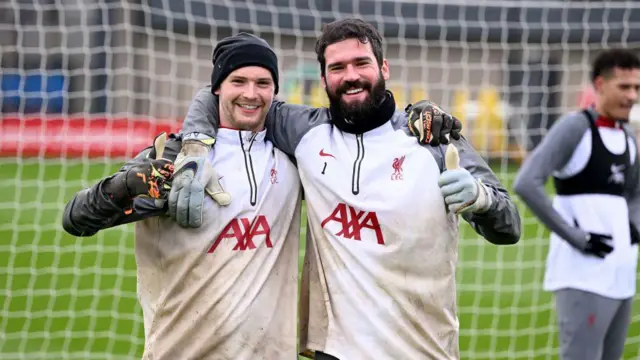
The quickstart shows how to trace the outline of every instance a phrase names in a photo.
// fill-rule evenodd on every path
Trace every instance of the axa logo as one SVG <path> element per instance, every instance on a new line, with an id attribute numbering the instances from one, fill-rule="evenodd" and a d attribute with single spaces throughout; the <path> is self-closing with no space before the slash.
<path id="1" fill-rule="evenodd" d="M 230 221 L 221 232 L 207 252 L 212 254 L 224 239 L 235 239 L 235 245 L 232 250 L 237 251 L 242 251 L 256 249 L 256 244 L 257 238 L 262 237 L 265 245 L 268 249 L 273 247 L 270 237 L 270 226 L 265 216 L 259 215 L 251 221 L 249 218 L 235 218 Z"/>
<path id="2" fill-rule="evenodd" d="M 402 175 L 403 168 L 402 168 L 404 160 L 405 160 L 405 155 L 401 156 L 403 157 L 395 158 L 392 163 L 393 172 L 391 176 L 391 180 L 403 180 L 403 173 Z"/>
<path id="3" fill-rule="evenodd" d="M 364 233 L 374 234 L 377 243 L 383 245 L 385 244 L 384 238 L 381 229 L 376 212 L 370 212 L 356 209 L 349 205 L 343 203 L 339 203 L 330 215 L 321 222 L 321 227 L 338 231 L 334 235 L 358 241 L 361 241 Z"/>

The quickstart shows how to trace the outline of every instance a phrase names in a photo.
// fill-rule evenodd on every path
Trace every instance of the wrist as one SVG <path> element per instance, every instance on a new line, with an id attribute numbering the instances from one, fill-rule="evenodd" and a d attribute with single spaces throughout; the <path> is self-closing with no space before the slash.
<path id="1" fill-rule="evenodd" d="M 205 146 L 209 146 L 209 147 L 213 146 L 215 142 L 215 138 L 211 136 L 201 133 L 190 133 L 184 135 L 182 141 L 185 142 L 196 143 L 200 143 Z"/>
<path id="2" fill-rule="evenodd" d="M 478 188 L 478 196 L 474 205 L 474 213 L 484 213 L 488 211 L 493 203 L 493 199 L 490 191 L 481 181 L 476 179 L 476 184 Z"/>

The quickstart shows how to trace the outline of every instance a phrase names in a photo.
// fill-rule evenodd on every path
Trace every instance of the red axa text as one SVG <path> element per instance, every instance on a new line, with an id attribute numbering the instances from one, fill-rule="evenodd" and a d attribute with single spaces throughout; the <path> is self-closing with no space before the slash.
<path id="1" fill-rule="evenodd" d="M 243 251 L 257 248 L 254 242 L 254 238 L 261 235 L 264 235 L 264 242 L 267 248 L 272 248 L 272 243 L 270 239 L 270 226 L 265 216 L 260 215 L 251 221 L 247 218 L 232 219 L 221 232 L 207 253 L 213 253 L 223 239 L 236 239 L 236 244 L 233 249 L 235 251 Z"/>
<path id="2" fill-rule="evenodd" d="M 324 228 L 329 222 L 335 222 L 339 224 L 342 229 L 334 235 L 359 241 L 361 240 L 361 231 L 364 229 L 369 229 L 375 232 L 377 243 L 382 245 L 385 243 L 376 213 L 358 210 L 355 209 L 351 206 L 340 202 L 333 211 L 320 225 Z"/>

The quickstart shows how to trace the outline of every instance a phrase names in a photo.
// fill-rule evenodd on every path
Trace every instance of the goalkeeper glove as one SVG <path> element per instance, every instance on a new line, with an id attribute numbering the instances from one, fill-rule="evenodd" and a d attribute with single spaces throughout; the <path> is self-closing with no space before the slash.
<path id="1" fill-rule="evenodd" d="M 143 196 L 155 199 L 166 199 L 169 189 L 167 182 L 172 176 L 174 169 L 173 163 L 169 160 L 161 158 L 164 150 L 166 138 L 166 133 L 162 133 L 154 139 L 154 146 L 156 149 L 156 159 L 151 159 L 147 158 L 143 159 L 141 163 L 132 166 L 125 171 L 119 173 L 107 182 L 105 182 L 105 193 L 117 204 L 121 206 L 126 206 L 135 198 L 139 196 Z"/>
<path id="2" fill-rule="evenodd" d="M 573 239 L 567 239 L 569 244 L 578 250 L 585 254 L 595 256 L 599 258 L 604 258 L 613 251 L 613 247 L 609 244 L 613 237 L 609 235 L 587 232 L 583 232 L 580 228 L 576 219 L 574 219 L 575 228 L 581 233 Z"/>
<path id="3" fill-rule="evenodd" d="M 439 179 L 438 183 L 446 204 L 451 212 L 458 214 L 468 212 L 480 213 L 485 212 L 490 208 L 492 201 L 490 194 L 483 184 L 474 178 L 469 171 L 463 168 L 447 170 L 442 173 Z"/>
<path id="4" fill-rule="evenodd" d="M 479 213 L 486 212 L 492 204 L 492 198 L 488 190 L 481 182 L 474 178 L 472 174 L 467 170 L 459 166 L 459 156 L 455 145 L 449 144 L 445 154 L 445 165 L 446 169 L 440 176 L 438 183 L 446 204 L 450 211 L 456 214 L 467 212 L 472 212 Z"/>
<path id="5" fill-rule="evenodd" d="M 201 227 L 204 207 L 205 193 L 220 205 L 225 206 L 231 202 L 231 196 L 222 187 L 217 173 L 210 163 L 209 154 L 212 146 L 215 142 L 214 138 L 198 136 L 191 138 L 185 138 L 182 143 L 182 148 L 175 161 L 175 171 L 168 199 L 168 215 L 181 226 L 187 228 Z"/>
<path id="6" fill-rule="evenodd" d="M 428 100 L 422 100 L 413 105 L 409 104 L 405 110 L 408 116 L 408 126 L 411 133 L 418 138 L 419 143 L 434 146 L 445 145 L 449 143 L 449 137 L 459 141 L 462 127 L 461 122 L 451 115 L 445 112 L 436 104 Z"/>

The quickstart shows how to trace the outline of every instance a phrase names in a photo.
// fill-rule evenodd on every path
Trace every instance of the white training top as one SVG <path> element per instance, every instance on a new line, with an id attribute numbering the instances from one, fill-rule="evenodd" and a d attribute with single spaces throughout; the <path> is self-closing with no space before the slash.
<path id="1" fill-rule="evenodd" d="M 566 222 L 572 224 L 576 220 L 584 231 L 612 235 L 614 250 L 603 259 L 583 254 L 575 249 L 555 233 L 551 233 L 551 239 L 544 279 L 544 289 L 548 291 L 570 288 L 591 292 L 614 299 L 625 299 L 635 295 L 636 285 L 636 272 L 638 260 L 638 245 L 631 245 L 629 233 L 629 208 L 625 197 L 603 194 L 586 194 L 567 196 L 554 196 L 553 206 Z M 567 164 L 553 175 L 559 178 L 569 178 L 581 172 L 587 164 L 592 154 L 592 132 L 587 128 Z M 634 142 L 620 128 L 598 127 L 599 134 L 608 151 L 614 154 L 623 154 L 628 145 L 631 165 L 635 162 L 637 150 Z"/>
<path id="2" fill-rule="evenodd" d="M 438 185 L 440 169 L 430 152 L 404 133 L 393 129 L 389 122 L 362 135 L 345 134 L 327 123 L 313 128 L 302 138 L 295 151 L 305 195 L 310 229 L 304 268 L 301 311 L 302 349 L 320 350 L 342 359 L 365 359 L 374 355 L 379 359 L 458 359 L 458 322 L 456 314 L 455 270 L 457 261 L 457 218 L 447 213 Z"/>
<path id="3" fill-rule="evenodd" d="M 212 164 L 221 177 L 222 186 L 233 196 L 230 206 L 220 207 L 207 196 L 201 228 L 185 230 L 168 218 L 151 218 L 137 223 L 135 252 L 138 269 L 138 295 L 143 308 L 146 341 L 143 359 L 154 360 L 224 359 L 235 360 L 297 360 L 297 308 L 301 194 L 298 173 L 289 158 L 266 141 L 264 130 L 252 138 L 251 132 L 221 129 L 211 156 Z"/>

